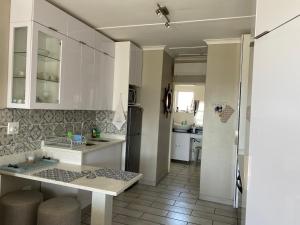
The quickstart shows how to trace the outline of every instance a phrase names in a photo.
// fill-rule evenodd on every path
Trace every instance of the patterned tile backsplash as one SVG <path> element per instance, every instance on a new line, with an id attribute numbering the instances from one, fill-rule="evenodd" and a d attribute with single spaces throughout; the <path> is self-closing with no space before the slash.
<path id="1" fill-rule="evenodd" d="M 96 116 L 96 123 L 97 127 L 101 130 L 101 132 L 109 134 L 126 135 L 127 131 L 127 123 L 126 123 L 122 126 L 121 130 L 119 130 L 114 126 L 112 122 L 114 115 L 115 111 L 103 110 L 101 111 L 97 111 Z"/>
<path id="2" fill-rule="evenodd" d="M 74 133 L 81 133 L 81 127 L 83 124 L 83 134 L 89 135 L 92 128 L 98 127 L 103 133 L 118 134 L 126 135 L 126 123 L 120 131 L 117 130 L 111 122 L 114 114 L 114 111 L 73 111 L 51 110 L 35 110 L 13 109 L 2 109 L 0 112 L 0 156 L 22 153 L 34 150 L 40 149 L 41 145 L 41 141 L 48 137 L 59 136 L 64 136 L 67 131 L 73 130 Z M 19 122 L 20 127 L 18 135 L 7 135 L 7 122 Z"/>

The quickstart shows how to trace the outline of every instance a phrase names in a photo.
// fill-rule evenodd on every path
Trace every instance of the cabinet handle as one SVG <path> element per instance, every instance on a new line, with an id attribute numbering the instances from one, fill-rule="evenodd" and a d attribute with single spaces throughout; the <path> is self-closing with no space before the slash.
<path id="1" fill-rule="evenodd" d="M 81 41 L 78 42 L 82 44 L 84 45 L 87 45 L 85 42 Z"/>
<path id="2" fill-rule="evenodd" d="M 104 55 L 110 56 L 109 55 L 109 54 L 105 52 L 104 51 Z"/>
<path id="3" fill-rule="evenodd" d="M 48 27 L 49 29 L 54 31 L 57 32 L 58 32 L 58 30 L 52 27 Z"/>

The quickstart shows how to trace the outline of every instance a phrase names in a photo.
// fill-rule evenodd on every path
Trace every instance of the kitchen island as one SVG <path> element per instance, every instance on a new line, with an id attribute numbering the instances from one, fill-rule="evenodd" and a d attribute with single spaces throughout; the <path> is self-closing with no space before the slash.
<path id="1" fill-rule="evenodd" d="M 142 178 L 142 174 L 136 174 L 119 170 L 105 170 L 102 168 L 83 165 L 77 165 L 62 163 L 58 163 L 56 164 L 38 169 L 25 173 L 0 170 L 1 177 L 11 177 L 30 180 L 48 184 L 56 185 L 62 187 L 67 187 L 90 192 L 92 193 L 92 204 L 91 225 L 112 225 L 112 209 L 113 197 L 118 195 Z M 63 173 L 68 175 L 66 176 L 55 176 L 56 173 Z M 68 179 L 61 179 L 58 177 L 68 177 Z"/>

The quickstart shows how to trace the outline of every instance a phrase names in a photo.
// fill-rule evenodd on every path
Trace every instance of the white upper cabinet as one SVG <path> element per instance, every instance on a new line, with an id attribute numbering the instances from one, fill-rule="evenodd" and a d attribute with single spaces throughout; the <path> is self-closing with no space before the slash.
<path id="1" fill-rule="evenodd" d="M 95 109 L 94 102 L 95 102 L 96 94 L 96 88 L 97 88 L 94 82 L 95 78 L 95 50 L 86 45 L 82 45 L 81 68 L 81 81 L 80 79 L 81 86 L 80 91 L 81 89 L 81 108 L 83 109 L 90 110 Z"/>
<path id="2" fill-rule="evenodd" d="M 256 10 L 257 8 L 256 29 L 256 35 L 258 35 L 266 31 L 269 31 L 274 28 L 296 16 L 300 13 L 300 1 L 298 0 L 288 0 L 290 1 L 282 0 L 258 0 L 257 3 Z"/>
<path id="3" fill-rule="evenodd" d="M 57 109 L 61 108 L 61 80 L 64 69 L 63 62 L 65 58 L 63 54 L 66 42 L 66 37 L 61 34 L 39 24 L 34 22 L 30 22 L 26 23 L 15 23 L 11 24 L 10 44 L 9 66 L 8 89 L 8 107 L 17 108 L 30 108 L 53 109 Z"/>
<path id="4" fill-rule="evenodd" d="M 68 21 L 68 35 L 69 37 L 74 39 L 87 45 L 94 48 L 95 46 L 95 30 L 78 20 L 73 17 L 69 16 Z"/>
<path id="5" fill-rule="evenodd" d="M 96 31 L 95 32 L 95 47 L 97 50 L 109 55 L 112 57 L 115 57 L 115 42 L 109 38 L 102 34 Z"/>
<path id="6" fill-rule="evenodd" d="M 41 109 L 75 109 L 86 110 L 113 109 L 114 93 L 119 86 L 114 83 L 115 79 L 114 68 L 115 43 L 111 40 L 95 30 L 51 4 L 45 0 L 11 0 L 10 46 L 9 55 L 9 73 L 8 84 L 7 107 L 12 108 Z M 121 89 L 127 105 L 128 85 L 128 77 L 125 82 L 127 89 Z M 120 79 L 120 84 L 124 82 Z"/>
<path id="7" fill-rule="evenodd" d="M 95 77 L 94 84 L 96 84 L 96 93 L 95 105 L 98 109 L 107 110 L 112 110 L 113 97 L 114 83 L 114 59 L 111 57 L 101 52 L 97 51 L 95 51 Z"/>
<path id="8" fill-rule="evenodd" d="M 65 73 L 62 77 L 62 104 L 64 109 L 81 109 L 81 56 L 82 44 L 72 39 L 68 38 L 64 55 L 65 55 Z"/>
<path id="9" fill-rule="evenodd" d="M 142 66 L 143 60 L 142 49 L 138 48 L 138 47 L 131 43 L 130 46 L 130 56 L 129 54 L 130 60 L 130 68 L 129 84 L 132 85 L 139 87 L 143 86 L 142 85 Z"/>
<path id="10" fill-rule="evenodd" d="M 34 15 L 33 20 L 43 25 L 61 33 L 66 35 L 67 33 L 68 20 L 68 16 L 66 13 L 44 0 L 35 0 L 34 3 Z"/>
<path id="11" fill-rule="evenodd" d="M 44 26 L 48 27 L 59 32 L 63 34 L 67 34 L 67 28 L 68 16 L 66 13 L 44 0 L 11 0 L 11 18 L 10 23 L 21 22 L 25 22 L 34 21 L 39 23 Z"/>

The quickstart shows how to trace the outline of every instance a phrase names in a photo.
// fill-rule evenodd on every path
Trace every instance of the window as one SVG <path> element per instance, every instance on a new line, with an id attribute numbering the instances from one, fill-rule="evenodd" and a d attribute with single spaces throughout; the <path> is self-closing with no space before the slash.
<path id="1" fill-rule="evenodd" d="M 177 110 L 179 111 L 192 112 L 193 110 L 194 92 L 183 92 L 179 91 L 177 95 Z"/>

